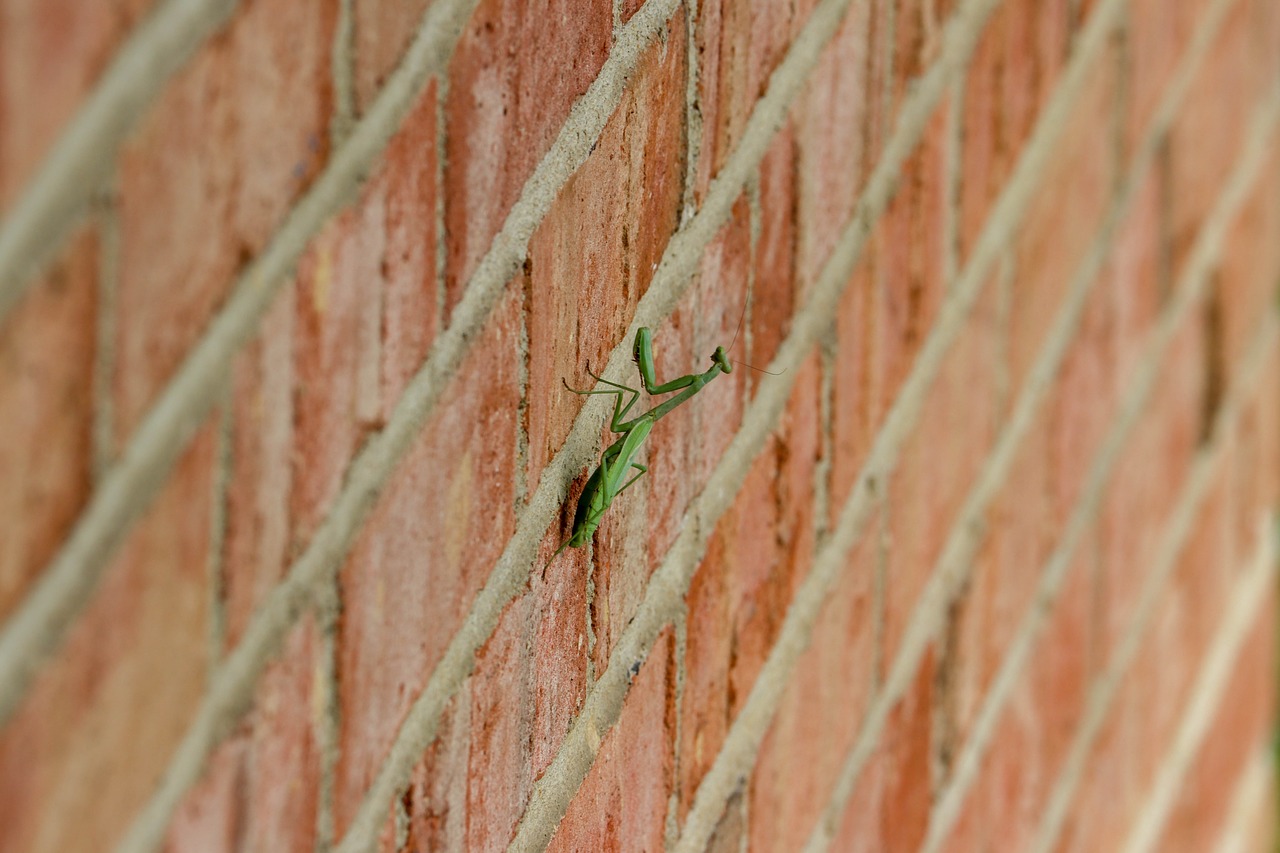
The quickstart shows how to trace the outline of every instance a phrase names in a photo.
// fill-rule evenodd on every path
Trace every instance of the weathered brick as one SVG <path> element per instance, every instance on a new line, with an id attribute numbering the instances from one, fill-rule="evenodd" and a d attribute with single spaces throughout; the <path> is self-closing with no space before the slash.
<path id="1" fill-rule="evenodd" d="M 763 743 L 750 782 L 751 849 L 784 851 L 801 849 L 831 793 L 836 778 L 860 728 L 872 689 L 875 658 L 875 582 L 878 541 L 869 535 L 858 542 L 838 582 L 820 611 L 811 643 L 798 663 L 771 728 Z"/>
<path id="2" fill-rule="evenodd" d="M 618 721 L 605 736 L 589 772 L 553 837 L 549 849 L 554 851 L 662 849 L 669 793 L 674 785 L 674 720 L 671 710 L 675 684 L 672 633 L 664 631 L 635 676 Z"/>
<path id="3" fill-rule="evenodd" d="M 169 379 L 230 290 L 236 270 L 262 249 L 324 157 L 330 99 L 329 62 L 336 1 L 299 5 L 276 0 L 261 0 L 247 6 L 226 30 L 209 42 L 165 90 L 120 156 L 119 173 L 121 234 L 115 384 L 118 439 L 126 440 L 165 381 Z"/>
<path id="4" fill-rule="evenodd" d="M 763 369 L 772 361 L 781 343 L 790 332 L 790 317 L 799 306 L 796 264 L 798 230 L 796 226 L 798 149 L 794 123 L 788 122 L 777 132 L 759 167 L 759 233 L 754 247 L 750 334 L 751 347 L 747 357 L 753 365 Z M 751 375 L 751 388 L 758 384 L 759 376 Z"/>
<path id="5" fill-rule="evenodd" d="M 915 618 L 919 599 L 953 526 L 994 440 L 999 417 L 1002 322 L 998 293 L 991 287 L 975 307 L 924 402 L 918 423 L 903 447 L 890 480 L 882 486 L 888 502 L 888 532 L 885 601 L 885 653 L 891 660 L 907 627 Z M 887 343 L 885 348 L 918 349 L 913 322 L 907 320 L 895 325 L 906 330 L 900 339 Z M 907 312 L 927 311 L 909 298 Z"/>
<path id="6" fill-rule="evenodd" d="M 398 64 L 417 32 L 419 22 L 432 0 L 405 0 L 389 3 L 372 0 L 357 0 L 352 5 L 354 95 L 357 109 L 362 112 L 374 98 L 387 78 Z"/>
<path id="7" fill-rule="evenodd" d="M 1256 22 L 1253 3 L 1234 6 L 1196 76 L 1169 133 L 1168 200 L 1170 237 L 1172 241 L 1172 268 L 1176 274 L 1184 264 L 1198 232 L 1237 161 L 1255 107 L 1272 88 L 1273 76 L 1262 71 L 1274 65 L 1274 43 L 1268 45 L 1254 37 Z"/>
<path id="8" fill-rule="evenodd" d="M 1210 728 L 1183 780 L 1178 798 L 1165 824 L 1157 849 L 1173 851 L 1194 851 L 1212 849 L 1228 813 L 1235 780 L 1270 738 L 1275 703 L 1273 690 L 1263 688 L 1274 678 L 1275 619 L 1263 608 L 1242 647 Z M 1274 599 L 1274 592 L 1268 592 L 1269 599 Z"/>
<path id="9" fill-rule="evenodd" d="M 746 382 L 746 369 L 736 368 L 731 375 L 718 375 L 694 398 L 667 414 L 647 440 L 649 473 L 648 477 L 649 553 L 651 565 L 656 566 L 678 534 L 689 502 L 700 490 L 738 428 L 742 414 L 742 389 Z M 718 345 L 728 348 L 730 358 L 738 359 L 739 347 L 729 348 L 743 314 L 751 259 L 749 209 L 744 196 L 735 206 L 732 217 L 705 249 L 698 276 L 675 311 L 654 331 L 656 375 L 663 380 L 708 369 L 710 357 Z"/>
<path id="10" fill-rule="evenodd" d="M 381 270 L 382 285 L 381 396 L 383 421 L 389 418 L 409 382 L 427 356 L 439 326 L 440 285 L 437 266 L 438 244 L 438 160 L 436 142 L 438 131 L 438 82 L 432 79 L 390 142 L 381 160 L 381 168 L 368 194 L 381 197 L 385 208 L 383 225 L 386 230 Z"/>
<path id="11" fill-rule="evenodd" d="M 429 85 L 388 145 L 382 162 L 355 207 L 340 214 L 316 237 L 298 268 L 295 362 L 296 459 L 292 508 L 295 540 L 306 541 L 338 491 L 350 460 L 367 431 L 385 422 L 423 361 L 437 331 L 438 284 L 436 270 L 436 172 L 434 152 L 436 129 L 436 86 Z"/>
<path id="12" fill-rule="evenodd" d="M 88 606 L 56 654 L 42 670 L 0 737 L 0 843 L 5 849 L 65 851 L 97 849 L 118 840 L 149 795 L 192 717 L 205 687 L 210 653 L 208 617 L 211 608 L 208 570 L 214 435 L 206 426 L 180 461 L 153 507 L 128 536 Z"/>
<path id="13" fill-rule="evenodd" d="M 294 433 L 293 482 L 290 498 L 294 541 L 307 542 L 340 489 L 349 463 L 366 432 L 378 426 L 382 410 L 379 380 L 382 282 L 379 273 L 386 235 L 383 205 L 371 200 L 338 216 L 324 229 L 299 263 L 294 290 L 296 302 L 294 328 Z"/>
<path id="14" fill-rule="evenodd" d="M 335 781 L 335 822 L 340 835 L 382 760 L 411 703 L 417 697 L 514 528 L 514 480 L 517 444 L 519 292 L 511 287 L 452 382 L 454 403 L 437 409 L 384 490 L 340 575 L 343 608 L 340 629 L 338 661 L 341 703 L 341 754 Z"/>
<path id="15" fill-rule="evenodd" d="M 227 480 L 225 535 L 220 565 L 227 649 L 236 646 L 254 611 L 282 576 L 290 550 L 290 502 L 294 457 L 294 368 L 293 364 L 294 290 L 286 287 L 264 319 L 264 331 L 236 358 L 231 385 L 229 451 L 230 459 Z"/>
<path id="16" fill-rule="evenodd" d="M 470 751 L 467 775 L 466 824 L 466 849 L 502 849 L 510 842 L 535 780 L 532 767 L 535 676 L 533 656 L 529 648 L 535 601 L 532 596 L 524 596 L 508 606 L 496 631 L 477 657 L 476 674 L 471 678 Z"/>
<path id="17" fill-rule="evenodd" d="M 176 814 L 167 839 L 167 848 L 173 851 L 243 849 L 309 849 L 315 846 L 320 775 L 320 761 L 315 716 L 324 707 L 317 701 L 320 645 L 316 624 L 308 619 L 295 628 L 287 639 L 281 657 L 268 668 L 255 697 L 255 707 L 241 723 L 236 734 L 217 749 L 200 783 L 190 791 Z"/>
<path id="18" fill-rule="evenodd" d="M 727 731 L 747 697 L 782 625 L 782 617 L 813 554 L 813 481 L 817 452 L 817 420 L 818 374 L 816 358 L 811 358 L 801 370 L 783 422 L 754 462 L 732 508 L 721 518 L 687 596 L 689 613 L 680 746 L 680 816 L 682 820 L 701 779 L 711 765 Z"/>
<path id="19" fill-rule="evenodd" d="M 875 98 L 869 83 L 868 57 L 873 37 L 869 3 L 854 4 L 812 74 L 794 111 L 796 155 L 795 223 L 796 233 L 796 275 L 801 294 L 813 283 L 853 212 L 858 193 L 873 161 L 866 136 Z"/>
<path id="20" fill-rule="evenodd" d="M 1113 111 L 1118 64 L 1113 49 L 1101 55 L 1055 149 L 1055 155 L 1013 241 L 1014 281 L 1010 311 L 1012 385 L 1020 387 L 1044 340 L 1075 273 L 1088 254 L 1112 196 L 1116 171 L 1115 148 L 1107 131 Z"/>
<path id="21" fill-rule="evenodd" d="M 0 326 L 0 482 L 0 515 L 6 519 L 5 533 L 0 539 L 0 620 L 15 609 L 39 571 L 54 554 L 86 500 L 90 486 L 93 462 L 95 323 L 98 311 L 98 234 L 92 229 L 82 231 L 57 263 Z"/>
<path id="22" fill-rule="evenodd" d="M 885 851 L 917 850 L 926 830 L 932 789 L 930 762 L 936 657 L 932 648 L 926 656 L 910 689 L 890 714 L 881 742 L 886 754 L 880 817 Z"/>
<path id="23" fill-rule="evenodd" d="M 0 12 L 0 219 L 6 214 L 109 63 L 114 53 L 141 17 L 152 5 L 154 0 L 112 0 L 87 6 L 74 0 L 8 0 Z"/>
<path id="24" fill-rule="evenodd" d="M 672 157 L 682 123 L 684 63 L 683 28 L 677 19 L 667 39 L 658 41 L 649 49 L 635 77 L 636 93 L 623 98 L 590 158 L 568 183 L 532 238 L 524 274 L 528 302 L 530 399 L 528 412 L 529 448 L 528 475 L 531 490 L 537 487 L 543 469 L 563 443 L 586 398 L 579 399 L 562 388 L 562 380 L 577 389 L 589 389 L 595 382 L 587 371 L 601 372 L 610 352 L 619 344 L 638 300 L 646 290 L 664 246 L 675 227 L 679 202 L 678 157 Z M 606 431 L 606 446 L 613 436 Z"/>
<path id="25" fill-rule="evenodd" d="M 458 42 L 449 69 L 449 90 L 444 106 L 447 127 L 444 190 L 445 228 L 450 237 L 445 249 L 446 310 L 456 305 L 474 269 L 518 197 L 523 184 L 552 143 L 574 100 L 584 93 L 601 68 L 612 42 L 613 0 L 593 0 L 588 5 L 570 0 L 547 0 L 534 4 L 503 0 L 483 0 Z"/>
<path id="26" fill-rule="evenodd" d="M 968 73 L 963 98 L 963 144 L 959 236 L 962 257 L 967 257 L 986 221 L 990 208 L 1004 187 L 1045 103 L 1053 91 L 1069 53 L 1071 0 L 1053 0 L 1052 4 L 1023 2 L 1002 4 L 992 15 L 978 42 Z M 1084 113 L 1088 121 L 1075 134 L 1105 136 L 1100 130 L 1107 125 Z M 1112 63 L 1104 60 L 1098 63 L 1097 74 Z M 1088 226 L 1062 218 L 1059 224 Z"/>
<path id="27" fill-rule="evenodd" d="M 437 737 L 413 773 L 409 788 L 401 797 L 400 806 L 405 812 L 403 843 L 397 843 L 395 816 L 390 819 L 392 832 L 384 833 L 382 850 L 389 852 L 399 850 L 465 849 L 467 834 L 471 711 L 472 695 L 469 681 L 449 704 L 440 722 Z"/>

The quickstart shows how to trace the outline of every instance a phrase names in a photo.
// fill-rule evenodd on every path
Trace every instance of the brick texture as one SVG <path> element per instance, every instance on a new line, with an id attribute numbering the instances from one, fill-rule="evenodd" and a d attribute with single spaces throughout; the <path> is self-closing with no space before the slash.
<path id="1" fill-rule="evenodd" d="M 1235 802 L 1274 726 L 1275 595 L 1262 596 L 1217 696 L 1200 696 L 1202 666 L 1237 627 L 1231 610 L 1280 509 L 1279 159 L 1276 155 L 1280 14 L 1269 0 L 1003 0 L 986 18 L 960 0 L 851 2 L 819 45 L 800 37 L 835 1 L 482 0 L 431 57 L 408 48 L 450 0 L 245 0 L 156 94 L 50 263 L 0 323 L 0 708 L 0 832 L 2 850 L 93 851 L 141 837 L 147 850 L 496 850 L 529 836 L 556 850 L 891 850 L 1116 849 L 1140 823 L 1161 783 L 1177 782 L 1155 832 L 1159 850 L 1207 850 L 1232 826 L 1267 850 L 1275 816 Z M 0 223 L 152 5 L 145 0 L 92 4 L 0 0 Z M 576 505 L 614 432 L 582 427 L 597 372 L 631 349 L 637 316 L 652 328 L 658 381 L 703 372 L 718 345 L 736 364 L 656 424 L 633 458 L 648 474 L 613 502 L 586 547 L 551 555 L 572 534 Z M 18 685 L 3 655 L 25 612 L 50 589 L 67 596 L 54 644 Z M 98 498 L 138 505 L 113 552 L 87 557 L 66 545 Z M 163 395 L 218 319 L 236 338 L 214 381 L 175 402 Z M 531 190 L 547 200 L 495 280 L 467 290 L 516 203 Z M 1060 360 L 1045 374 L 1035 368 L 1087 258 L 1098 262 Z M 182 452 L 147 484 L 120 475 L 162 452 L 136 437 L 148 417 L 181 435 Z M 1174 748 L 1191 709 L 1209 701 L 1206 733 L 1173 778 Z M 240 278 L 270 246 L 296 259 L 276 282 Z M 890 197 L 868 205 L 877 167 L 894 150 L 905 156 Z M 225 313 L 236 288 L 272 288 L 252 320 Z M 528 186 L 546 157 L 581 164 L 559 184 Z M 1172 79 L 1194 71 L 1165 128 L 1151 128 Z M 1155 377 L 1130 430 L 1120 419 L 1145 375 Z M 991 482 L 990 453 L 1009 438 L 1010 464 Z M 944 562 L 945 543 L 970 536 L 972 557 Z M 1194 287 L 1166 348 L 1151 343 Z M 591 134 L 560 132 L 572 115 L 599 118 Z M 1023 397 L 1037 401 L 1024 430 L 1010 420 Z M 937 89 L 930 70 L 957 55 Z M 1000 235 L 994 261 L 973 249 Z M 964 516 L 980 482 L 988 499 Z"/>

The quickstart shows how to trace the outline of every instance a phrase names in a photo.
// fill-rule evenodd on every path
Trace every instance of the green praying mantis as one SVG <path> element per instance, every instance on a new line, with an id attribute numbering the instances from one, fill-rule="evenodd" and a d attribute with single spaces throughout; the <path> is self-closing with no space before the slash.
<path id="1" fill-rule="evenodd" d="M 553 561 L 566 547 L 581 547 L 590 540 L 613 500 L 647 472 L 647 467 L 635 461 L 636 454 L 658 420 L 695 395 L 721 373 L 731 373 L 733 368 L 724 346 L 717 347 L 711 358 L 712 366 L 704 372 L 689 374 L 661 384 L 657 383 L 652 348 L 652 331 L 644 326 L 637 331 L 632 354 L 645 390 L 648 395 L 659 395 L 683 389 L 680 394 L 629 420 L 624 419 L 639 398 L 639 390 L 606 380 L 587 369 L 589 375 L 611 388 L 598 390 L 578 390 L 564 384 L 569 391 L 581 395 L 608 394 L 616 396 L 610 429 L 621 436 L 604 450 L 600 464 L 590 476 L 578 501 L 571 534 L 552 556 Z M 627 479 L 632 469 L 639 471 Z"/>

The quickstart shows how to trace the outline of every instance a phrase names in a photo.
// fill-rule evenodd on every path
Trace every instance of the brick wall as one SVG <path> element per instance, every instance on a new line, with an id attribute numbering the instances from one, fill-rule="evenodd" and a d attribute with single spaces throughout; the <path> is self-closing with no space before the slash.
<path id="1" fill-rule="evenodd" d="M 911 850 L 1270 849 L 1277 510 L 1280 505 L 1280 8 L 1271 0 L 402 0 L 0 0 L 0 850 L 25 850 Z M 589 546 L 552 558 L 606 441 L 609 398 L 570 395 L 597 373 L 633 385 L 632 338 L 651 326 L 660 379 L 703 369 L 717 344 L 768 373 L 737 368 L 659 421 L 638 456 L 649 474 L 616 500 Z"/>

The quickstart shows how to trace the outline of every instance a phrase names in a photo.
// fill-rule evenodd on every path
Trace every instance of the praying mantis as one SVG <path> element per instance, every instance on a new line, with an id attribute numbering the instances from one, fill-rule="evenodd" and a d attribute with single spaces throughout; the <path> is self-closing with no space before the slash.
<path id="1" fill-rule="evenodd" d="M 564 384 L 569 391 L 581 395 L 610 394 L 616 396 L 610 430 L 622 436 L 604 450 L 600 464 L 590 476 L 578 501 L 571 534 L 552 556 L 553 561 L 566 547 L 581 547 L 590 540 L 613 500 L 647 472 L 647 467 L 633 460 L 639 449 L 658 420 L 695 395 L 718 375 L 732 373 L 732 364 L 723 346 L 718 347 L 711 357 L 712 367 L 702 373 L 689 374 L 661 384 L 657 384 L 652 349 L 652 331 L 642 326 L 637 332 L 632 353 L 645 390 L 651 396 L 684 389 L 681 393 L 630 420 L 623 420 L 639 398 L 639 390 L 609 381 L 587 370 L 597 381 L 612 387 L 604 390 L 578 390 Z M 639 472 L 623 482 L 633 467 Z M 631 395 L 624 405 L 625 394 Z"/>

